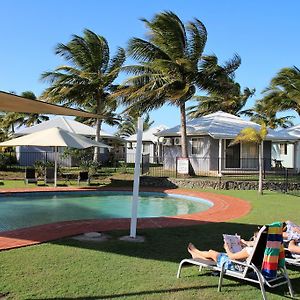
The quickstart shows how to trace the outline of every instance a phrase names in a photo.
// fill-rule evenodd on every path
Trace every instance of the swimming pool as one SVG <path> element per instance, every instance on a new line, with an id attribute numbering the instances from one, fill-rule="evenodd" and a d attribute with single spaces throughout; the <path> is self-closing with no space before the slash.
<path id="1" fill-rule="evenodd" d="M 71 192 L 55 193 L 51 192 L 35 193 L 25 193 L 14 195 L 4 195 L 0 197 L 0 231 L 4 231 L 63 221 L 87 219 L 129 218 L 131 214 L 131 209 L 132 193 L 126 192 L 89 191 L 87 192 Z M 199 198 L 172 194 L 158 193 L 141 192 L 138 213 L 139 218 L 170 216 L 186 214 L 190 214 L 207 210 L 214 204 L 207 200 Z"/>

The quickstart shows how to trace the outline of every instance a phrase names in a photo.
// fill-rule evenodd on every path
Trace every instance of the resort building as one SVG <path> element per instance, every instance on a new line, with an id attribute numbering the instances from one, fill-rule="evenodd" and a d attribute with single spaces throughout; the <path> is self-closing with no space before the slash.
<path id="1" fill-rule="evenodd" d="M 160 159 L 163 155 L 163 147 L 162 142 L 163 138 L 158 137 L 157 134 L 162 131 L 167 129 L 168 127 L 164 125 L 160 125 L 155 127 L 154 127 L 147 130 L 143 132 L 142 145 L 143 143 L 142 149 L 142 153 L 145 154 L 149 154 L 150 163 L 160 163 Z M 126 160 L 128 163 L 132 163 L 135 161 L 135 157 L 137 138 L 137 134 L 136 134 L 129 136 L 127 139 L 127 149 Z"/>
<path id="2" fill-rule="evenodd" d="M 191 165 L 196 175 L 218 175 L 243 172 L 257 172 L 258 168 L 258 145 L 254 143 L 243 143 L 234 145 L 230 145 L 231 141 L 239 134 L 242 129 L 250 127 L 260 130 L 260 125 L 250 121 L 244 120 L 236 116 L 220 111 L 207 115 L 187 122 L 188 153 Z M 177 164 L 177 159 L 181 157 L 181 148 L 180 125 L 157 133 L 158 137 L 162 138 L 163 150 L 164 155 L 163 162 L 165 170 L 173 170 Z M 282 131 L 276 131 L 268 128 L 268 133 L 263 144 L 264 169 L 271 172 L 273 167 L 272 160 L 272 143 L 294 143 L 296 138 Z"/>
<path id="3" fill-rule="evenodd" d="M 282 143 L 275 143 L 273 144 L 272 153 L 272 157 L 274 157 L 283 167 L 290 168 L 295 168 L 298 174 L 300 171 L 300 125 L 297 125 L 286 129 L 281 129 L 283 130 L 279 131 L 287 134 L 295 138 L 297 140 L 293 143 L 286 143 L 288 142 Z"/>

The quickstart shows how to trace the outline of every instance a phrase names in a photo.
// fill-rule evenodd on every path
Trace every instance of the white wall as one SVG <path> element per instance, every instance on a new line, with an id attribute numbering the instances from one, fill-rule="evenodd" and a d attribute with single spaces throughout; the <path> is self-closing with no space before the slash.
<path id="1" fill-rule="evenodd" d="M 282 162 L 282 166 L 288 168 L 292 168 L 296 167 L 294 162 L 295 152 L 295 148 L 294 144 L 288 143 L 287 146 L 287 154 L 281 154 L 280 149 L 280 143 L 273 143 L 272 146 L 272 159 L 281 160 Z M 274 166 L 274 162 L 272 162 L 273 167 Z"/>
<path id="2" fill-rule="evenodd" d="M 136 145 L 136 141 L 135 140 L 133 143 L 127 143 L 127 147 L 126 159 L 127 163 L 134 163 L 135 161 L 136 146 L 131 147 L 133 148 L 127 148 L 132 144 Z M 143 145 L 147 144 L 148 146 L 148 151 L 143 151 L 143 148 L 142 150 L 143 152 L 141 153 L 146 154 L 150 154 L 150 163 L 156 163 L 155 148 L 156 145 L 151 142 L 143 142 Z M 144 149 L 144 146 L 143 147 Z"/>
<path id="3" fill-rule="evenodd" d="M 295 168 L 296 168 L 298 173 L 300 173 L 300 141 L 296 143 L 295 146 Z"/>

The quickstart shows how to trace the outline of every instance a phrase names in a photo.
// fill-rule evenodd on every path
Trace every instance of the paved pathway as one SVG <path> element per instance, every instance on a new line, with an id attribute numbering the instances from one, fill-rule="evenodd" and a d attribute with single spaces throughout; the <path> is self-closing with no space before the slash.
<path id="1" fill-rule="evenodd" d="M 178 194 L 203 198 L 215 203 L 212 207 L 206 211 L 197 213 L 168 217 L 146 218 L 138 219 L 138 228 L 151 228 L 172 227 L 196 225 L 207 222 L 224 222 L 247 214 L 251 209 L 250 204 L 243 200 L 233 197 L 206 192 L 200 192 L 182 189 L 141 188 L 141 191 L 153 191 Z M 123 219 L 91 220 L 68 221 L 36 226 L 28 228 L 14 230 L 12 231 L 0 232 L 0 250 L 4 250 L 37 244 L 49 241 L 93 231 L 103 232 L 113 230 L 129 230 L 130 226 L 130 219 Z M 11 194 L 22 192 L 32 192 L 53 191 L 60 192 L 67 191 L 98 190 L 109 190 L 128 191 L 129 189 L 120 187 L 116 188 L 72 188 L 68 187 L 48 188 L 12 189 L 1 189 L 0 194 L 6 193 Z"/>

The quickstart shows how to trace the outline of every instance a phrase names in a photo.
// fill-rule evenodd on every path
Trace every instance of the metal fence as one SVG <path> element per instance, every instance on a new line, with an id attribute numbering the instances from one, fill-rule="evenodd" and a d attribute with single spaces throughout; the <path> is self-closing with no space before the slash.
<path id="1" fill-rule="evenodd" d="M 259 177 L 259 164 L 257 158 L 242 158 L 234 160 L 227 157 L 204 157 L 192 156 L 189 158 L 190 166 L 190 176 L 202 180 L 206 180 L 222 182 L 234 182 L 238 181 L 257 182 Z M 60 168 L 86 168 L 84 169 L 93 168 L 94 173 L 98 172 L 110 176 L 116 173 L 133 174 L 135 157 L 134 154 L 127 155 L 107 154 L 100 156 L 100 160 L 99 164 L 93 164 L 93 151 L 79 151 L 68 153 L 64 152 L 59 154 L 59 164 Z M 295 169 L 290 169 L 286 168 L 271 158 L 263 158 L 263 180 L 272 190 L 272 182 L 275 189 L 300 196 L 299 186 L 300 182 L 300 176 Z M 45 165 L 53 163 L 54 159 L 54 152 L 13 152 L 1 153 L 0 158 L 0 169 L 5 170 L 22 169 L 28 166 Z M 144 176 L 160 177 L 179 178 L 183 176 L 177 170 L 177 156 L 163 156 L 161 157 L 148 155 L 143 158 L 142 172 Z"/>

